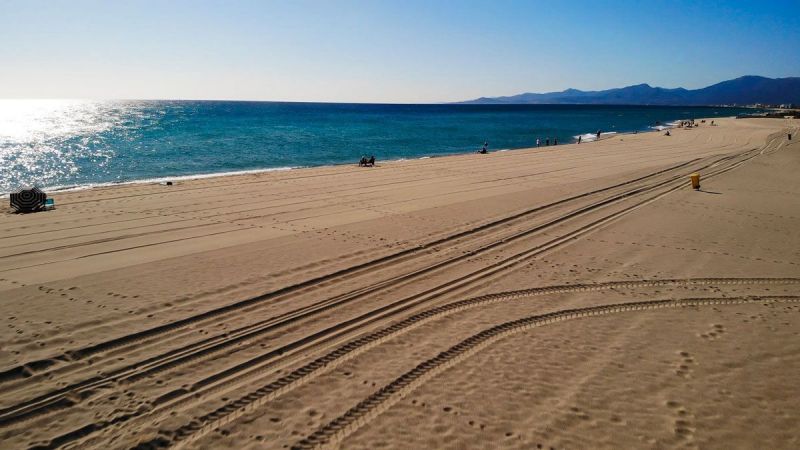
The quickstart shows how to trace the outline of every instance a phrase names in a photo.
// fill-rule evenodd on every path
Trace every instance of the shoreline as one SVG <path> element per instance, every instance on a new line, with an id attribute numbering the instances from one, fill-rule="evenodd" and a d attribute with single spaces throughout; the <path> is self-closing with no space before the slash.
<path id="1" fill-rule="evenodd" d="M 179 182 L 213 178 L 233 177 L 264 173 L 339 167 L 357 164 L 357 161 L 352 163 L 345 162 L 339 163 L 302 166 L 245 169 L 240 171 L 229 171 L 193 174 L 168 176 L 120 181 L 112 181 L 72 185 L 61 185 L 38 187 L 47 193 L 63 193 L 141 184 L 157 184 L 169 181 Z M 610 131 L 602 133 L 600 139 L 594 139 L 595 133 L 586 133 L 579 136 L 593 136 L 589 139 L 583 138 L 582 143 L 586 144 L 618 136 L 658 132 L 674 128 L 681 118 L 666 122 L 658 128 L 649 125 L 642 129 L 626 131 Z M 408 161 L 469 155 L 476 152 L 459 152 L 457 153 L 430 153 L 418 157 L 378 160 L 382 163 L 394 163 Z M 544 144 L 539 147 L 529 147 L 507 148 L 492 150 L 488 153 L 525 150 L 548 147 Z M 559 145 L 566 145 L 577 144 L 577 134 L 568 142 Z M 0 192 L 0 199 L 7 199 L 11 192 Z M 723 118 L 735 118 L 736 116 L 714 117 L 713 121 Z M 698 118 L 697 120 L 713 120 L 710 118 Z"/>

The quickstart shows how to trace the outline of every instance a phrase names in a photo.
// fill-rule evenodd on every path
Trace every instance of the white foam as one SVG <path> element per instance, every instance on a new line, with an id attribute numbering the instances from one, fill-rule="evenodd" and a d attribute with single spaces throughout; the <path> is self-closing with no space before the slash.
<path id="1" fill-rule="evenodd" d="M 278 167 L 280 168 L 257 169 L 212 173 L 208 173 L 166 177 L 151 178 L 119 182 L 112 182 L 90 183 L 79 185 L 58 185 L 41 187 L 42 190 L 48 192 L 71 192 L 103 187 L 120 186 L 140 184 L 154 184 L 169 181 L 173 182 L 220 177 L 263 173 L 292 170 L 300 167 Z M 8 197 L 9 193 L 1 193 L 0 198 L 4 198 Z"/>
<path id="2" fill-rule="evenodd" d="M 597 133 L 587 133 L 585 134 L 572 136 L 576 142 L 580 136 L 582 142 L 591 142 L 597 140 Z M 617 134 L 617 132 L 602 132 L 600 136 L 602 138 L 611 136 Z"/>

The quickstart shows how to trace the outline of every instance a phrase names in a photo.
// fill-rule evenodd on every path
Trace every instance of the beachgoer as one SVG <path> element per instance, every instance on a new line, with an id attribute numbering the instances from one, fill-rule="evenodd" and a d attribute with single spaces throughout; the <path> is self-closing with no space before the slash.
<path id="1" fill-rule="evenodd" d="M 554 138 L 554 145 L 558 145 L 558 141 L 557 138 Z"/>
<path id="2" fill-rule="evenodd" d="M 540 140 L 538 137 L 536 140 L 536 147 L 540 147 Z"/>
<path id="3" fill-rule="evenodd" d="M 712 127 L 713 126 L 715 125 L 715 124 L 713 120 L 711 122 Z"/>
<path id="4" fill-rule="evenodd" d="M 374 155 L 371 155 L 368 162 L 370 166 L 374 166 L 375 164 L 375 159 Z"/>
<path id="5" fill-rule="evenodd" d="M 545 143 L 546 146 L 549 146 L 550 144 L 550 139 L 548 138 L 546 138 Z"/>
<path id="6" fill-rule="evenodd" d="M 580 144 L 582 139 L 582 136 L 578 136 L 578 140 L 577 143 Z"/>
<path id="7" fill-rule="evenodd" d="M 601 130 L 598 130 L 596 133 L 596 138 L 599 139 L 601 135 Z"/>
<path id="8" fill-rule="evenodd" d="M 671 136 L 670 132 L 668 129 L 665 134 L 665 136 Z"/>

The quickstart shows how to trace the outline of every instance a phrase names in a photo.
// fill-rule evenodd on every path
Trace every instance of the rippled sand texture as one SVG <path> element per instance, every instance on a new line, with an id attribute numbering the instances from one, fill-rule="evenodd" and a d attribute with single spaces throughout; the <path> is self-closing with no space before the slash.
<path id="1" fill-rule="evenodd" d="M 796 448 L 799 443 L 796 375 L 800 369 L 800 178 L 800 143 L 786 140 L 786 131 L 800 128 L 796 120 L 725 120 L 695 129 L 617 136 L 587 144 L 383 164 L 375 168 L 331 167 L 181 182 L 173 186 L 132 185 L 55 195 L 58 210 L 30 215 L 0 214 L 0 315 L 5 318 L 0 358 L 0 437 L 8 448 L 228 447 L 233 448 L 420 448 L 732 447 Z M 696 170 L 702 174 L 702 191 L 691 191 L 687 176 Z"/>

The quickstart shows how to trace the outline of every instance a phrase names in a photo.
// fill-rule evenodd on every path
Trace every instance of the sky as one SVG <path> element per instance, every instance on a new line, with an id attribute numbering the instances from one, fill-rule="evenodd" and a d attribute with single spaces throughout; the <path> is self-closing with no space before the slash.
<path id="1" fill-rule="evenodd" d="M 0 0 L 0 98 L 194 99 L 404 103 L 436 103 L 529 92 L 547 92 L 573 88 L 595 90 L 645 83 L 655 86 L 697 88 L 744 75 L 776 77 L 800 76 L 800 0 L 738 1 L 600 1 L 340 0 L 317 1 L 297 0 L 155 0 Z"/>

